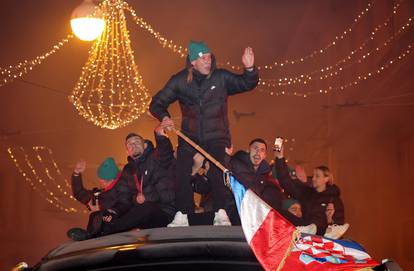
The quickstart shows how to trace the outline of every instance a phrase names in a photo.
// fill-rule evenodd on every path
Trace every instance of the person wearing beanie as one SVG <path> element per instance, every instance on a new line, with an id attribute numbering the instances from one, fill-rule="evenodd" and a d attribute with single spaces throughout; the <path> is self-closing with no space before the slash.
<path id="1" fill-rule="evenodd" d="M 166 134 L 166 123 L 160 123 L 155 129 L 155 136 L 157 145 L 155 149 L 151 141 L 146 140 L 136 133 L 129 133 L 125 140 L 125 145 L 128 156 L 128 162 L 120 173 L 113 158 L 106 158 L 98 168 L 97 172 L 100 182 L 106 188 L 99 195 L 98 199 L 100 207 L 96 213 L 101 214 L 93 216 L 93 227 L 88 227 L 86 231 L 78 228 L 72 229 L 67 235 L 72 239 L 78 241 L 129 230 L 136 228 L 142 229 L 166 226 L 172 220 L 172 216 L 175 215 L 173 182 L 167 170 L 174 159 L 172 145 Z M 103 207 L 100 197 L 115 191 L 110 196 L 114 204 Z M 76 165 L 73 177 L 79 178 L 84 170 L 84 163 Z M 74 197 L 86 204 L 89 200 L 84 189 L 82 193 L 77 193 Z"/>
<path id="2" fill-rule="evenodd" d="M 113 158 L 109 157 L 103 161 L 98 168 L 97 173 L 97 174 L 99 178 L 105 186 L 109 183 L 113 181 L 117 176 L 120 171 Z"/>
<path id="3" fill-rule="evenodd" d="M 208 46 L 203 41 L 190 41 L 188 47 L 188 55 L 186 59 L 186 67 L 171 77 L 164 87 L 152 99 L 149 109 L 152 115 L 161 121 L 171 123 L 170 130 L 175 126 L 168 111 L 169 106 L 176 101 L 180 104 L 182 118 L 181 123 L 181 131 L 199 145 L 220 162 L 224 164 L 225 148 L 231 146 L 231 140 L 228 116 L 228 97 L 234 95 L 252 90 L 257 86 L 259 79 L 258 72 L 254 65 L 254 54 L 252 48 L 248 47 L 243 50 L 242 61 L 244 68 L 242 74 L 236 74 L 224 69 L 217 68 L 215 58 Z M 197 151 L 179 137 L 179 145 L 177 151 L 176 178 L 180 181 L 176 181 L 176 204 L 178 211 L 173 222 L 168 226 L 188 226 L 188 219 L 187 214 L 194 213 L 194 202 L 191 181 L 191 173 L 193 157 Z M 212 166 L 207 175 L 210 182 L 213 207 L 215 214 L 214 225 L 227 225 L 231 224 L 224 209 L 226 204 L 226 192 L 222 179 L 222 174 L 216 166 Z"/>
<path id="4" fill-rule="evenodd" d="M 302 218 L 302 214 L 301 207 L 300 203 L 296 200 L 292 198 L 290 198 L 282 201 L 282 210 L 288 211 L 294 215 L 300 218 Z"/>
<path id="5" fill-rule="evenodd" d="M 121 174 L 119 169 L 115 161 L 112 157 L 108 157 L 98 166 L 97 174 L 101 187 L 96 187 L 92 189 L 86 189 L 83 184 L 82 175 L 86 168 L 86 161 L 78 161 L 75 166 L 74 171 L 71 177 L 73 197 L 85 205 L 91 213 L 90 213 L 88 225 L 86 230 L 79 228 L 72 228 L 67 233 L 68 237 L 77 241 L 88 239 L 100 235 L 100 233 L 104 224 L 116 219 L 128 209 L 129 200 L 125 194 L 120 190 L 118 185 Z"/>

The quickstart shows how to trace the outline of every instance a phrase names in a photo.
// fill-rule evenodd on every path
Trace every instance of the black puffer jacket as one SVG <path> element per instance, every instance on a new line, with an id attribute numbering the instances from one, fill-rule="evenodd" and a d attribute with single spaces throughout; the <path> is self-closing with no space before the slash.
<path id="1" fill-rule="evenodd" d="M 285 192 L 289 194 L 300 202 L 302 206 L 304 218 L 308 224 L 313 223 L 317 225 L 317 234 L 322 235 L 324 234 L 328 225 L 325 212 L 328 203 L 334 203 L 335 212 L 333 218 L 335 224 L 345 224 L 344 206 L 340 196 L 340 189 L 335 185 L 327 185 L 326 190 L 322 192 L 318 192 L 312 187 L 297 180 L 292 180 L 290 177 L 285 159 L 275 159 L 275 165 L 278 179 Z"/>
<path id="2" fill-rule="evenodd" d="M 93 199 L 95 193 L 99 195 L 97 197 L 100 209 L 101 210 L 113 209 L 119 216 L 126 212 L 129 208 L 130 202 L 128 194 L 128 189 L 122 185 L 119 185 L 119 180 L 117 179 L 112 182 L 107 189 L 99 189 L 95 188 L 91 190 L 84 188 L 83 184 L 82 175 L 80 174 L 77 176 L 73 174 L 71 178 L 72 186 L 72 190 L 74 198 L 86 205 Z"/>
<path id="3" fill-rule="evenodd" d="M 241 75 L 235 74 L 223 69 L 216 69 L 215 59 L 213 55 L 212 62 L 212 71 L 210 75 L 206 76 L 194 70 L 192 71 L 193 75 L 193 80 L 188 84 L 187 79 L 190 65 L 187 57 L 187 68 L 172 76 L 163 89 L 160 90 L 152 99 L 149 109 L 152 114 L 161 121 L 166 116 L 170 116 L 167 110 L 170 104 L 178 100 L 182 114 L 181 130 L 193 140 L 200 144 L 213 140 L 221 140 L 229 146 L 231 141 L 229 127 L 227 101 L 228 96 L 233 95 L 251 90 L 258 84 L 259 77 L 256 68 L 250 72 L 246 70 Z"/>
<path id="4" fill-rule="evenodd" d="M 123 186 L 127 186 L 129 192 L 129 196 L 132 206 L 137 205 L 136 198 L 138 192 L 134 175 L 136 175 L 139 181 L 143 178 L 142 190 L 146 201 L 159 203 L 162 210 L 171 215 L 175 214 L 174 201 L 175 197 L 173 181 L 168 171 L 174 158 L 172 146 L 168 138 L 161 136 L 156 136 L 157 148 L 155 149 L 150 141 L 146 140 L 147 146 L 142 155 L 139 159 L 135 160 L 128 156 L 128 163 L 123 169 L 121 179 Z"/>
<path id="5" fill-rule="evenodd" d="M 250 189 L 255 192 L 258 196 L 288 220 L 295 226 L 303 226 L 307 223 L 301 218 L 299 218 L 289 212 L 282 209 L 282 202 L 286 197 L 277 179 L 273 178 L 271 168 L 267 162 L 264 159 L 259 166 L 256 172 L 255 172 L 248 153 L 244 151 L 238 151 L 230 160 L 229 167 L 236 179 L 242 183 L 245 187 Z"/>
<path id="6" fill-rule="evenodd" d="M 262 199 L 276 210 L 280 211 L 281 209 L 283 199 L 285 199 L 284 195 L 278 183 L 278 181 L 273 178 L 271 174 L 271 169 L 267 161 L 263 160 L 255 172 L 253 165 L 250 160 L 249 154 L 244 151 L 238 151 L 230 160 L 230 169 L 233 174 L 246 188 L 251 189 Z"/>

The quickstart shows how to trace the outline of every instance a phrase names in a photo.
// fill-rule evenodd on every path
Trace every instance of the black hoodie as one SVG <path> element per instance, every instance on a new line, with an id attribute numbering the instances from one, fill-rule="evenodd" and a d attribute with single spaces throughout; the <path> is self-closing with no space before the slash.
<path id="1" fill-rule="evenodd" d="M 313 223 L 317 225 L 317 234 L 322 235 L 324 234 L 328 225 L 325 212 L 328 203 L 334 203 L 335 212 L 333 218 L 333 222 L 340 225 L 345 223 L 344 206 L 340 196 L 340 189 L 335 185 L 327 185 L 326 190 L 322 192 L 318 192 L 312 187 L 303 183 L 299 180 L 295 180 L 291 179 L 288 171 L 288 167 L 284 159 L 275 159 L 275 165 L 278 179 L 285 192 L 289 194 L 300 202 L 302 207 L 304 218 L 308 224 Z"/>
<path id="2" fill-rule="evenodd" d="M 233 73 L 224 69 L 217 69 L 214 55 L 213 54 L 211 72 L 207 77 L 190 68 L 191 65 L 187 57 L 187 67 L 170 78 L 165 87 L 158 92 L 152 99 L 149 109 L 152 114 L 161 121 L 166 116 L 170 116 L 167 110 L 170 104 L 178 100 L 182 115 L 181 130 L 188 136 L 197 143 L 201 144 L 219 140 L 230 146 L 231 141 L 229 127 L 227 102 L 228 96 L 233 95 L 251 90 L 258 84 L 259 77 L 255 67 L 252 72 L 245 70 L 241 75 Z M 189 72 L 192 72 L 192 80 L 188 83 Z"/>

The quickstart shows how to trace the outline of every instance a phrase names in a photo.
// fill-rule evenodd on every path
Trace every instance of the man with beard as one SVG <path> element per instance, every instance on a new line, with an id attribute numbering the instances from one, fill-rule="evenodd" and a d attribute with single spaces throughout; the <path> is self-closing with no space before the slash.
<path id="1" fill-rule="evenodd" d="M 149 110 L 160 121 L 166 120 L 170 121 L 170 115 L 167 109 L 175 100 L 179 102 L 182 115 L 181 128 L 182 132 L 192 140 L 198 144 L 220 162 L 224 164 L 225 148 L 231 146 L 231 141 L 229 127 L 227 101 L 229 96 L 255 89 L 259 79 L 257 70 L 254 66 L 254 56 L 252 48 L 248 47 L 244 51 L 242 58 L 244 69 L 243 74 L 235 74 L 226 70 L 216 68 L 216 62 L 214 56 L 204 42 L 198 42 L 190 41 L 188 48 L 188 54 L 186 62 L 186 68 L 175 75 L 168 81 L 164 88 L 153 97 Z M 194 205 L 193 192 L 191 184 L 191 171 L 193 163 L 193 158 L 196 152 L 190 145 L 180 138 L 177 152 L 176 183 L 176 205 L 178 210 L 173 221 L 169 226 L 189 226 L 187 214 L 194 214 Z M 232 225 L 225 210 L 226 200 L 226 194 L 221 172 L 216 166 L 212 166 L 207 173 L 211 188 L 213 207 L 215 214 L 213 225 Z"/>
<path id="2" fill-rule="evenodd" d="M 172 177 L 168 170 L 173 162 L 174 158 L 172 145 L 166 133 L 166 128 L 172 125 L 171 121 L 167 120 L 161 123 L 155 130 L 156 148 L 153 146 L 152 142 L 135 133 L 128 134 L 126 138 L 125 144 L 128 155 L 128 162 L 122 170 L 121 181 L 120 185 L 126 188 L 131 205 L 129 211 L 121 218 L 114 221 L 114 223 L 108 222 L 103 230 L 103 234 L 107 234 L 124 231 L 133 228 L 145 229 L 146 228 L 165 227 L 172 219 L 175 212 L 174 201 L 175 195 L 173 181 Z"/>
<path id="3" fill-rule="evenodd" d="M 256 193 L 259 197 L 282 215 L 298 228 L 301 232 L 314 234 L 317 231 L 315 225 L 310 225 L 306 226 L 305 221 L 286 210 L 282 209 L 282 203 L 286 198 L 278 181 L 272 177 L 272 170 L 268 162 L 265 160 L 267 155 L 267 144 L 262 138 L 256 138 L 250 142 L 248 151 L 237 151 L 231 158 L 229 164 L 229 168 L 236 179 L 246 187 Z"/>
<path id="4" fill-rule="evenodd" d="M 174 200 L 174 192 L 172 179 L 167 169 L 169 168 L 174 158 L 172 145 L 165 131 L 166 128 L 172 124 L 168 121 L 163 121 L 155 130 L 155 137 L 157 145 L 155 149 L 152 142 L 135 133 L 128 134 L 125 141 L 125 145 L 128 155 L 128 162 L 123 169 L 121 174 L 117 174 L 116 181 L 113 181 L 105 190 L 112 191 L 114 203 L 104 209 L 100 208 L 96 209 L 99 215 L 93 227 L 88 227 L 87 231 L 77 228 L 71 229 L 67 235 L 72 239 L 78 241 L 128 230 L 135 228 L 143 229 L 147 228 L 164 227 L 171 221 L 175 213 Z M 75 170 L 74 175 L 78 175 Z M 85 200 L 85 203 L 90 202 Z"/>

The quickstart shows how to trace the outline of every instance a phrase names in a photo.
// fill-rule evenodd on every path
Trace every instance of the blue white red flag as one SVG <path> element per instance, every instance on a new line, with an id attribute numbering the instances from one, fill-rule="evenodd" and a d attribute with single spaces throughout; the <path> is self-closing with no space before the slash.
<path id="1" fill-rule="evenodd" d="M 351 241 L 333 240 L 314 235 L 302 235 L 298 234 L 294 225 L 293 225 L 280 214 L 249 189 L 247 189 L 237 181 L 234 177 L 230 175 L 230 184 L 233 192 L 240 217 L 244 234 L 247 241 L 259 262 L 265 270 L 293 270 L 297 271 L 306 270 L 320 271 L 335 270 L 359 270 L 379 265 L 364 250 L 361 246 L 356 243 Z"/>

